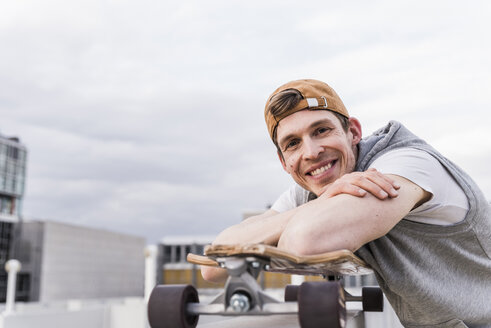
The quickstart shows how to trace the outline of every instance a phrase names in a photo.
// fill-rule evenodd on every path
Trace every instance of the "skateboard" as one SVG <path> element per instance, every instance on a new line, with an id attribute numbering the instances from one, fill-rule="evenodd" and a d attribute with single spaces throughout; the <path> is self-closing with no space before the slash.
<path id="1" fill-rule="evenodd" d="M 209 245 L 205 247 L 204 255 L 188 254 L 187 261 L 195 264 L 219 267 L 227 270 L 229 276 L 223 291 L 208 304 L 200 304 L 197 291 L 192 285 L 159 285 L 154 288 L 148 301 L 148 317 L 151 328 L 191 328 L 196 327 L 200 315 L 218 315 L 229 316 L 254 315 L 297 314 L 301 328 L 327 327 L 338 328 L 344 327 L 346 323 L 346 301 L 362 301 L 364 311 L 383 312 L 383 295 L 379 287 L 363 287 L 361 296 L 353 296 L 344 289 L 341 282 L 344 275 L 363 275 L 373 273 L 372 269 L 362 260 L 348 250 L 341 250 L 314 255 L 300 256 L 281 250 L 273 246 L 261 244 L 244 244 L 242 245 Z M 266 294 L 257 282 L 257 278 L 261 271 L 303 275 L 321 275 L 329 281 L 305 282 L 300 285 L 288 285 L 285 289 L 285 301 L 281 302 Z"/>

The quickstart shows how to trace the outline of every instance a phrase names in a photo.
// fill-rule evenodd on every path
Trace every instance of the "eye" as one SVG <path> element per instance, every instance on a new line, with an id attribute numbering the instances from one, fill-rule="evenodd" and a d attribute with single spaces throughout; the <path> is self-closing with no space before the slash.
<path id="1" fill-rule="evenodd" d="M 319 128 L 315 130 L 315 135 L 318 135 L 326 133 L 330 131 L 332 129 L 325 127 L 319 127 Z"/>
<path id="2" fill-rule="evenodd" d="M 284 151 L 291 149 L 295 147 L 299 144 L 299 140 L 297 139 L 293 139 L 291 140 L 287 143 L 286 143 L 284 147 Z"/>

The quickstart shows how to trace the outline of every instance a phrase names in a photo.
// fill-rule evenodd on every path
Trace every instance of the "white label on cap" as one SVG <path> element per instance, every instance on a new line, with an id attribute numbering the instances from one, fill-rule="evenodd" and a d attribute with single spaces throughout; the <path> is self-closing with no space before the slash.
<path id="1" fill-rule="evenodd" d="M 309 107 L 317 107 L 319 106 L 318 101 L 316 98 L 306 98 L 306 99 L 308 103 Z"/>

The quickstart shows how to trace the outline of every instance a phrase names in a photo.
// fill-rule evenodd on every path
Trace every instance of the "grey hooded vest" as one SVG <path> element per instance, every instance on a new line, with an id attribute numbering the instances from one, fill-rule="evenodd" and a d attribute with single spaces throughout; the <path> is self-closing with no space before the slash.
<path id="1" fill-rule="evenodd" d="M 480 190 L 468 175 L 426 143 L 414 135 L 398 122 L 391 121 L 388 125 L 360 142 L 356 171 L 364 171 L 378 157 L 388 151 L 401 147 L 410 147 L 425 151 L 435 157 L 448 171 L 465 192 L 469 203 L 469 211 L 463 222 L 449 226 L 429 225 L 402 219 L 387 235 L 366 244 L 355 253 L 373 267 L 379 284 L 405 327 L 491 327 L 491 216 L 490 205 Z"/>

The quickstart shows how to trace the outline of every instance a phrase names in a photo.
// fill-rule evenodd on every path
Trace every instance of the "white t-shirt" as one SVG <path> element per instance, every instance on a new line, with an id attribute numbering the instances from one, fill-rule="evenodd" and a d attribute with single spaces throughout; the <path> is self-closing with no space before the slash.
<path id="1" fill-rule="evenodd" d="M 388 152 L 382 155 L 369 166 L 377 169 L 380 173 L 397 175 L 406 178 L 419 186 L 423 189 L 432 194 L 431 199 L 411 211 L 404 219 L 422 223 L 438 225 L 451 225 L 462 221 L 465 217 L 469 207 L 466 195 L 445 168 L 432 156 L 426 152 L 411 148 L 401 148 Z M 308 202 L 309 192 L 296 184 L 282 194 L 273 205 L 272 209 L 278 212 L 283 212 L 294 208 Z"/>

